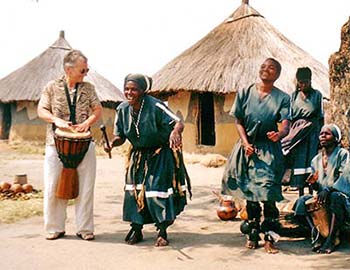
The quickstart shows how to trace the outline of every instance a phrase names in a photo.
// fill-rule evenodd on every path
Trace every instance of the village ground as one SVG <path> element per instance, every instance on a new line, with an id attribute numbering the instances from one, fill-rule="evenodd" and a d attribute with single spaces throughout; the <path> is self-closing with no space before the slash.
<path id="1" fill-rule="evenodd" d="M 96 240 L 88 242 L 79 239 L 75 236 L 74 205 L 68 207 L 66 235 L 63 239 L 48 242 L 44 237 L 42 216 L 33 217 L 10 224 L 0 224 L 0 270 L 15 269 L 115 269 L 278 269 L 350 269 L 349 245 L 343 245 L 339 250 L 329 255 L 314 254 L 310 249 L 309 239 L 282 237 L 278 244 L 281 253 L 274 255 L 267 255 L 262 248 L 251 250 L 244 248 L 245 238 L 239 231 L 240 220 L 225 222 L 219 220 L 216 215 L 217 200 L 211 190 L 219 190 L 223 167 L 209 168 L 198 163 L 187 165 L 193 187 L 193 199 L 169 230 L 170 247 L 155 248 L 154 243 L 156 234 L 154 226 L 147 225 L 144 231 L 145 241 L 132 247 L 124 243 L 124 238 L 130 226 L 121 220 L 123 195 L 124 158 L 115 152 L 111 160 L 104 156 L 98 156 L 97 165 L 97 175 L 95 191 L 95 226 Z M 43 188 L 43 154 L 25 154 L 15 151 L 2 142 L 0 146 L 0 181 L 12 181 L 15 174 L 26 173 L 29 181 L 38 189 Z M 295 194 L 285 194 L 287 199 L 284 203 L 280 204 L 280 208 L 288 207 L 295 198 Z"/>

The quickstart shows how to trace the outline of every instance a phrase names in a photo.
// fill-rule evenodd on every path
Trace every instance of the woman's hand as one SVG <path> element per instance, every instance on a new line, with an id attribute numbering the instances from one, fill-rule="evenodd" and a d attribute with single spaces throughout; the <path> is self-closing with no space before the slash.
<path id="1" fill-rule="evenodd" d="M 317 202 L 322 205 L 325 204 L 329 193 L 329 191 L 327 188 L 318 193 L 317 198 Z"/>
<path id="2" fill-rule="evenodd" d="M 318 172 L 317 170 L 314 174 L 310 174 L 310 175 L 306 180 L 306 182 L 310 184 L 314 184 L 318 179 Z"/>
<path id="3" fill-rule="evenodd" d="M 269 140 L 274 141 L 272 142 L 276 142 L 279 141 L 280 137 L 280 136 L 279 132 L 275 131 L 269 131 L 271 132 L 267 132 L 266 134 Z"/>
<path id="4" fill-rule="evenodd" d="M 181 149 L 182 145 L 182 137 L 180 132 L 175 129 L 170 133 L 169 140 L 170 148 L 175 149 Z"/>

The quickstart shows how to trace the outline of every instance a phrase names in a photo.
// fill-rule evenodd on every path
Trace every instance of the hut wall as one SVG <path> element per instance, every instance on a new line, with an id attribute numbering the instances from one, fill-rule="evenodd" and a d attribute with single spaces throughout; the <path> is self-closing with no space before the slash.
<path id="1" fill-rule="evenodd" d="M 115 109 L 107 108 L 103 107 L 102 119 L 97 122 L 91 129 L 93 137 L 97 143 L 101 143 L 102 141 L 102 132 L 100 131 L 100 127 L 102 124 L 105 125 L 108 138 L 110 141 L 113 137 L 113 133 L 115 117 Z"/>
<path id="2" fill-rule="evenodd" d="M 18 110 L 18 104 L 13 103 L 11 107 L 12 119 L 12 124 L 10 132 L 9 141 L 40 141 L 45 142 L 46 134 L 46 129 L 47 123 L 37 117 L 30 119 L 29 115 L 32 115 L 27 111 L 32 110 L 33 106 L 27 106 L 20 110 Z M 113 135 L 113 130 L 115 114 L 115 110 L 108 108 L 103 108 L 102 120 L 98 121 L 92 128 L 92 134 L 95 140 L 100 142 L 102 137 L 100 129 L 100 125 L 103 123 L 106 127 L 107 134 L 111 139 Z M 37 104 L 35 104 L 34 108 L 37 109 Z"/>
<path id="3" fill-rule="evenodd" d="M 2 139 L 2 137 L 4 130 L 3 131 L 4 126 L 3 128 L 4 122 L 3 124 L 4 118 L 4 104 L 0 102 L 0 139 Z"/>
<path id="4" fill-rule="evenodd" d="M 192 94 L 189 92 L 180 92 L 175 95 L 168 98 L 168 106 L 178 115 L 184 119 L 185 125 L 185 129 L 183 135 L 183 147 L 185 152 L 204 153 L 215 153 L 227 156 L 231 151 L 234 144 L 238 138 L 238 134 L 234 125 L 234 122 L 232 117 L 228 115 L 233 103 L 235 95 L 234 94 L 226 95 L 214 95 L 215 125 L 216 141 L 215 146 L 198 145 L 198 122 L 199 110 L 198 112 L 199 104 L 198 94 Z"/>
<path id="5" fill-rule="evenodd" d="M 24 140 L 31 141 L 45 141 L 46 131 L 46 124 L 42 121 L 36 116 L 35 118 L 30 117 L 36 109 L 37 104 L 33 102 L 27 102 L 27 106 L 23 106 L 23 104 L 13 103 L 11 105 L 12 124 L 10 130 L 9 141 L 20 141 Z"/>

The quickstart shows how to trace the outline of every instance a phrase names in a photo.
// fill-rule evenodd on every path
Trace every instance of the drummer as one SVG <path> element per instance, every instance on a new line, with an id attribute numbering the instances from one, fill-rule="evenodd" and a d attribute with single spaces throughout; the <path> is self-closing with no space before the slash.
<path id="1" fill-rule="evenodd" d="M 329 226 L 330 227 L 329 236 L 324 240 L 321 235 L 320 237 L 314 241 L 312 250 L 321 253 L 330 253 L 335 249 L 336 235 L 344 220 L 344 215 L 343 210 L 346 204 L 350 207 L 349 201 L 347 201 L 345 196 L 334 189 L 334 185 L 343 173 L 346 166 L 348 166 L 349 152 L 340 146 L 341 138 L 341 132 L 338 126 L 334 124 L 329 124 L 322 127 L 319 138 L 322 151 L 314 157 L 311 164 L 312 172 L 311 176 L 307 180 L 310 185 L 317 191 L 317 202 L 326 207 L 327 211 L 330 215 Z M 309 226 L 313 229 L 313 224 L 312 220 L 307 214 L 305 203 L 308 199 L 312 198 L 312 196 L 308 194 L 301 197 L 296 201 L 295 208 L 295 214 L 299 219 L 304 216 L 306 219 Z"/>
<path id="2" fill-rule="evenodd" d="M 83 81 L 89 70 L 88 65 L 88 59 L 78 50 L 72 50 L 65 55 L 63 61 L 63 67 L 65 75 L 55 80 L 49 82 L 43 90 L 38 107 L 38 116 L 45 121 L 49 123 L 47 133 L 45 153 L 44 174 L 44 226 L 47 233 L 46 240 L 55 240 L 65 235 L 65 227 L 67 200 L 58 199 L 55 194 L 58 179 L 63 165 L 59 159 L 54 143 L 53 132 L 53 128 L 67 128 L 73 129 L 78 132 L 86 132 L 101 117 L 102 111 L 101 103 L 98 98 L 93 85 Z M 89 148 L 84 158 L 77 169 L 79 176 L 79 196 L 75 202 L 76 214 L 77 236 L 85 240 L 90 240 L 94 239 L 93 209 L 93 194 L 96 171 L 96 160 L 94 143 L 90 143 Z"/>

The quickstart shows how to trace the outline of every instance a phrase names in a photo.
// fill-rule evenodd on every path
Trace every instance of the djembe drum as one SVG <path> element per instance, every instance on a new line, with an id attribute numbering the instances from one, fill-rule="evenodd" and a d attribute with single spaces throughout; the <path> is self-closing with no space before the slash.
<path id="1" fill-rule="evenodd" d="M 62 171 L 57 185 L 56 192 L 56 197 L 63 199 L 73 199 L 77 197 L 79 193 L 79 182 L 77 168 L 80 163 L 83 159 L 87 151 L 88 151 L 89 145 L 92 139 L 91 132 L 75 132 L 74 130 L 68 129 L 63 130 L 56 127 L 54 135 L 55 144 L 59 159 L 60 159 L 63 164 Z"/>
<path id="2" fill-rule="evenodd" d="M 313 197 L 309 199 L 305 202 L 306 210 L 311 216 L 312 219 L 315 227 L 324 238 L 328 237 L 329 233 L 329 216 L 325 207 L 317 202 L 317 199 Z"/>

